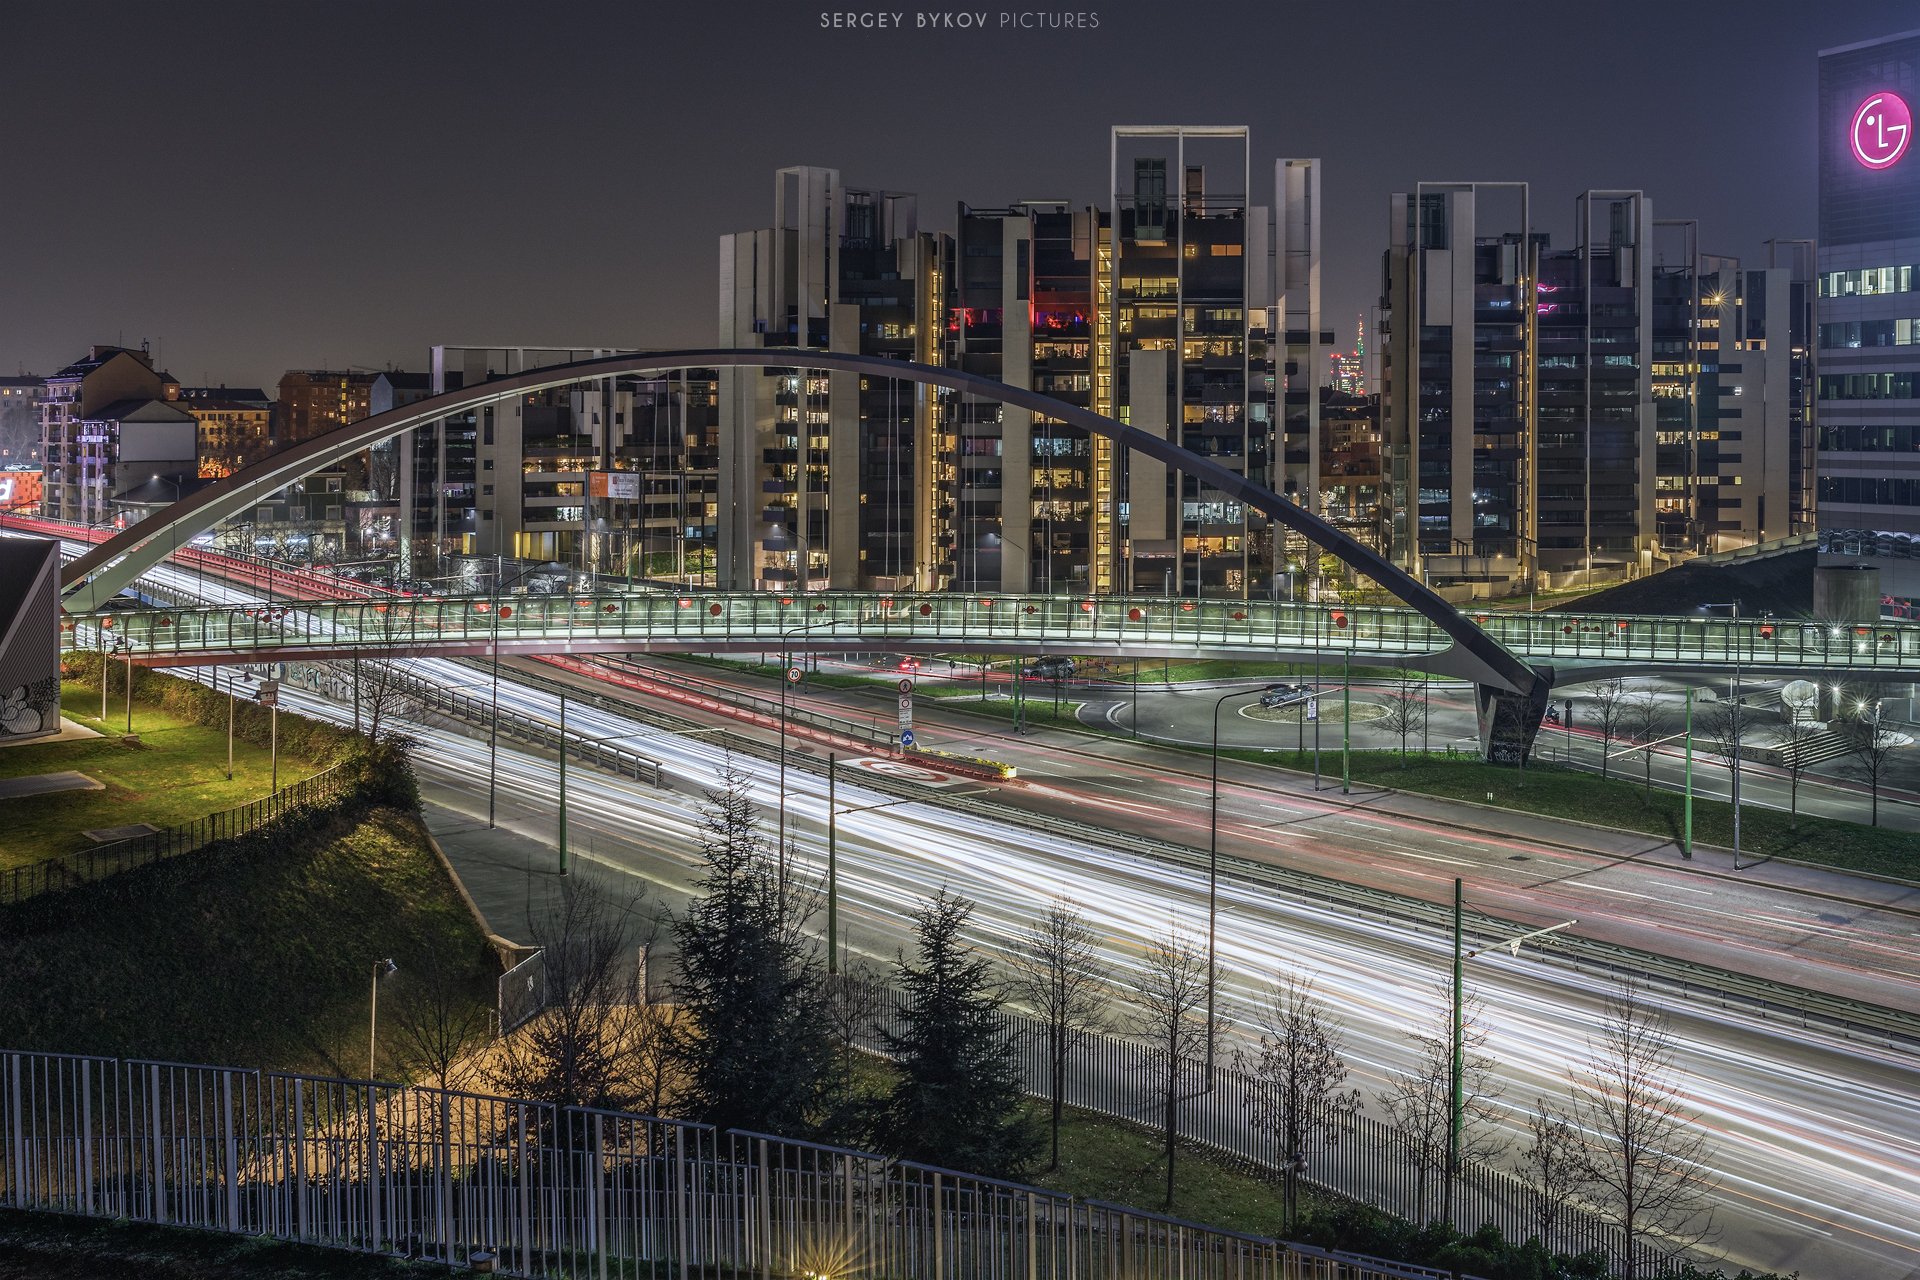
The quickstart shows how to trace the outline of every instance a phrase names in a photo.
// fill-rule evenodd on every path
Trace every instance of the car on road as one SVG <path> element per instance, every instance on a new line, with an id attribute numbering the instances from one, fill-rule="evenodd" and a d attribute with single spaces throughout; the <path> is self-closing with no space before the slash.
<path id="1" fill-rule="evenodd" d="M 1260 706 L 1270 709 L 1292 704 L 1308 695 L 1309 691 L 1307 685 L 1282 683 L 1270 686 L 1261 693 Z"/>
<path id="2" fill-rule="evenodd" d="M 1055 680 L 1071 679 L 1075 671 L 1075 664 L 1072 658 L 1059 655 L 1045 655 L 1031 661 L 1026 668 L 1026 674 L 1032 678 Z"/>

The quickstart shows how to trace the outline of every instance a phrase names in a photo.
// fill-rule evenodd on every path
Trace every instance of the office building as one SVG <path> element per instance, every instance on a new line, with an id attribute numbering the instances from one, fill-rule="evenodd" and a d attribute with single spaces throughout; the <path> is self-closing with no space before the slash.
<path id="1" fill-rule="evenodd" d="M 1822 567 L 1875 569 L 1883 608 L 1911 617 L 1920 597 L 1920 158 L 1913 147 L 1914 105 L 1920 103 L 1920 30 L 1821 52 L 1818 72 L 1819 190 L 1817 340 L 1818 517 Z"/>

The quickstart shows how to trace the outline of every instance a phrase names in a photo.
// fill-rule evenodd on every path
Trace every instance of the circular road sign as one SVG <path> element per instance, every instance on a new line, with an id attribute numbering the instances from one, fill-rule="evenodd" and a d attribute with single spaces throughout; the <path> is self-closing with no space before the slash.
<path id="1" fill-rule="evenodd" d="M 900 733 L 899 737 L 901 748 L 912 748 L 915 744 L 915 733 L 911 730 L 905 730 Z"/>
<path id="2" fill-rule="evenodd" d="M 914 683 L 912 679 L 903 677 L 898 682 L 898 689 L 901 694 L 908 695 L 912 693 L 914 688 Z"/>
<path id="3" fill-rule="evenodd" d="M 802 668 L 796 666 L 789 668 L 786 674 L 786 678 L 789 683 L 796 684 L 802 680 L 804 672 Z"/>

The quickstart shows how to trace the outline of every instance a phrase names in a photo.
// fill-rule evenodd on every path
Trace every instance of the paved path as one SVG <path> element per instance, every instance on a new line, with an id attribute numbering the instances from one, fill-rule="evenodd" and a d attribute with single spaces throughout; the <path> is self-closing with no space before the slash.
<path id="1" fill-rule="evenodd" d="M 57 772 L 0 779 L 0 800 L 72 791 L 93 791 L 105 789 L 105 784 L 82 773 L 74 771 Z"/>

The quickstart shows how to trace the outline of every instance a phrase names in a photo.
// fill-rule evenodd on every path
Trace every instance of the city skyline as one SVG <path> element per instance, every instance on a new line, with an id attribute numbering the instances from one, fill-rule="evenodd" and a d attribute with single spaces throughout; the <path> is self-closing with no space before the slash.
<path id="1" fill-rule="evenodd" d="M 1486 5 L 1434 15 L 1390 5 L 1332 11 L 1211 6 L 1224 40 L 1206 30 L 1166 54 L 1168 93 L 1139 91 L 1139 60 L 1162 47 L 1153 11 L 1132 2 L 1102 7 L 1098 29 L 970 31 L 824 29 L 815 8 L 762 3 L 654 14 L 588 4 L 508 34 L 486 20 L 457 28 L 418 5 L 363 23 L 344 5 L 323 28 L 271 10 L 103 11 L 118 35 L 77 70 L 53 62 L 22 65 L 5 92 L 26 154 L 80 156 L 90 180 L 47 184 L 0 218 L 16 304 L 0 322 L 0 366 L 46 374 L 88 343 L 152 341 L 158 361 L 188 383 L 267 384 L 284 368 L 419 366 L 432 341 L 700 345 L 718 328 L 712 272 L 719 235 L 758 224 L 772 170 L 797 163 L 836 166 L 857 184 L 917 193 L 926 224 L 950 228 L 957 204 L 1046 198 L 1101 204 L 1107 128 L 1125 123 L 1247 123 L 1256 156 L 1320 156 L 1326 166 L 1326 298 L 1339 346 L 1377 303 L 1391 192 L 1434 178 L 1529 181 L 1542 227 L 1565 243 L 1578 191 L 1610 184 L 1647 191 L 1660 216 L 1699 219 L 1704 248 L 1748 257 L 1767 237 L 1812 236 L 1817 50 L 1911 27 L 1902 5 L 1863 4 L 1821 14 L 1786 6 L 1611 10 L 1620 30 L 1658 33 L 1622 44 L 1588 38 L 1581 14 Z M 185 57 L 236 64 L 211 93 L 205 76 L 143 77 L 143 65 Z M 785 111 L 770 92 L 796 50 L 823 69 Z M 62 15 L 46 5 L 18 16 L 23 39 L 54 38 Z M 923 58 L 955 86 L 908 111 Z M 716 94 L 714 66 L 735 70 L 751 88 Z M 1599 85 L 1584 108 L 1557 86 Z M 173 127 L 141 133 L 125 107 Z"/>

